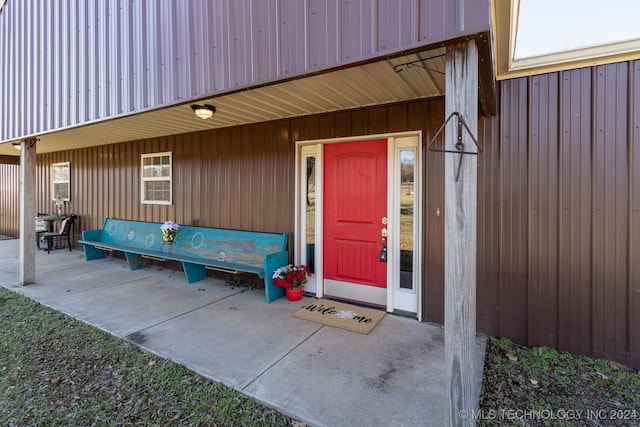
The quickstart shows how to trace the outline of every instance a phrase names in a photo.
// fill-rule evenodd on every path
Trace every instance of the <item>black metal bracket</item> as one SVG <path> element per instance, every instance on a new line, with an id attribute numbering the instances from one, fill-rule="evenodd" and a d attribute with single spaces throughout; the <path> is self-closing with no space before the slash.
<path id="1" fill-rule="evenodd" d="M 445 54 L 441 54 L 432 57 L 421 59 L 416 60 L 396 65 L 393 68 L 394 72 L 399 73 L 404 70 L 409 68 L 416 67 L 422 68 L 432 72 L 438 73 L 445 76 L 445 73 L 441 71 L 431 68 L 421 64 L 421 63 L 447 55 Z"/>
<path id="2" fill-rule="evenodd" d="M 36 142 L 40 141 L 40 139 L 35 137 L 31 137 L 33 138 L 28 138 L 21 141 L 29 144 L 29 148 L 33 148 L 33 147 L 36 143 Z M 22 144 L 19 142 L 15 142 L 11 144 L 18 147 Z"/>
<path id="3" fill-rule="evenodd" d="M 458 166 L 456 173 L 456 177 L 455 181 L 458 182 L 462 163 L 463 155 L 467 154 L 472 155 L 477 155 L 478 153 L 482 153 L 482 149 L 478 144 L 477 140 L 467 125 L 462 115 L 458 111 L 453 111 L 438 130 L 432 139 L 429 141 L 428 146 L 430 151 L 446 153 L 460 154 Z M 454 116 L 457 118 L 457 137 L 455 145 L 456 150 L 442 149 L 435 147 L 435 142 L 443 131 L 449 122 Z M 463 134 L 463 128 L 469 134 L 477 149 L 477 151 L 464 151 Z"/>

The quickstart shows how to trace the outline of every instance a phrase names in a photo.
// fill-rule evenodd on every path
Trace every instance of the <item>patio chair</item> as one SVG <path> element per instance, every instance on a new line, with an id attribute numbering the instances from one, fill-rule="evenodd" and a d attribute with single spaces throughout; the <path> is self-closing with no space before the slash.
<path id="1" fill-rule="evenodd" d="M 40 249 L 40 241 L 42 237 L 41 235 L 46 232 L 50 232 L 53 230 L 45 228 L 46 222 L 42 221 L 43 222 L 39 222 L 37 219 L 36 222 L 36 241 L 37 249 Z M 38 212 L 37 215 L 38 218 L 45 217 L 51 215 L 50 213 L 46 213 Z"/>
<path id="2" fill-rule="evenodd" d="M 70 253 L 72 249 L 71 246 L 70 233 L 74 225 L 78 215 L 72 214 L 67 218 L 63 220 L 60 226 L 59 232 L 46 232 L 43 236 L 47 243 L 47 251 L 49 254 L 51 250 L 55 241 L 63 241 L 66 239 Z"/>

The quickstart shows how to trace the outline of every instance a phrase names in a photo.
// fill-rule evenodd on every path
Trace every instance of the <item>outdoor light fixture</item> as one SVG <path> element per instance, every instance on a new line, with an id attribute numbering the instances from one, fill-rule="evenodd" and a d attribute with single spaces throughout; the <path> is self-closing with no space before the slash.
<path id="1" fill-rule="evenodd" d="M 36 142 L 41 141 L 39 140 L 41 139 L 32 137 L 33 138 L 26 139 L 22 142 L 29 143 L 31 148 L 35 145 Z M 12 146 L 19 151 L 21 151 L 21 143 L 19 142 L 14 142 L 13 141 Z M 1 0 L 0 0 L 0 4 L 1 2 Z"/>
<path id="2" fill-rule="evenodd" d="M 215 106 L 209 105 L 207 104 L 201 105 L 200 105 L 195 104 L 190 106 L 193 110 L 196 116 L 204 120 L 207 119 L 211 118 L 216 111 L 216 110 Z"/>

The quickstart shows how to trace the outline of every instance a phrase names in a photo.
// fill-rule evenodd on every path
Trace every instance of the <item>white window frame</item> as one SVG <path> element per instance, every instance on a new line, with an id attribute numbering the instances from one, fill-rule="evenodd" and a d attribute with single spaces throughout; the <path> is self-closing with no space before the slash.
<path id="1" fill-rule="evenodd" d="M 173 171 L 172 152 L 167 152 L 151 153 L 141 154 L 141 167 L 140 171 L 141 181 L 141 204 L 167 205 L 171 205 L 173 198 Z M 162 176 L 144 177 L 144 161 L 148 158 L 163 157 L 168 156 L 169 160 L 169 176 Z M 165 181 L 169 183 L 169 196 L 168 200 L 147 200 L 145 188 L 147 183 L 152 182 L 161 182 Z"/>
<path id="2" fill-rule="evenodd" d="M 68 197 L 61 197 L 62 201 L 71 201 L 71 183 L 70 166 L 70 162 L 61 162 L 51 164 L 51 196 L 52 200 L 56 199 L 57 197 L 56 185 L 66 184 Z M 55 168 L 66 167 L 67 169 L 67 180 L 56 180 Z"/>

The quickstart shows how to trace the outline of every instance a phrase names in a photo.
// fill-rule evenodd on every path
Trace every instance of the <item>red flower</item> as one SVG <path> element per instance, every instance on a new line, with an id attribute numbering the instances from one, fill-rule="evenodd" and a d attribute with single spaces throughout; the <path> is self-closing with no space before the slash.
<path id="1" fill-rule="evenodd" d="M 274 271 L 273 279 L 276 287 L 281 287 L 285 289 L 298 289 L 303 288 L 308 281 L 308 276 L 311 276 L 312 274 L 308 267 L 303 265 L 297 266 L 291 264 L 281 267 Z"/>

